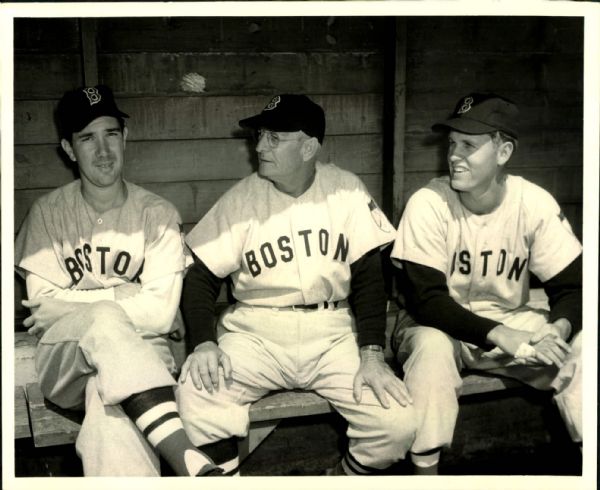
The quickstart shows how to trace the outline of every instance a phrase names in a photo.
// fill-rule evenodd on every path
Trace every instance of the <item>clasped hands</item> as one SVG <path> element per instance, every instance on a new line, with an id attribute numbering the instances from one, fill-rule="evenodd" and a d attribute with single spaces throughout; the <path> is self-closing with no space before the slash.
<path id="1" fill-rule="evenodd" d="M 488 339 L 508 354 L 515 356 L 515 362 L 519 364 L 536 365 L 555 365 L 559 368 L 563 366 L 571 348 L 566 341 L 571 331 L 571 325 L 567 320 L 559 319 L 554 322 L 546 324 L 536 332 L 530 332 L 512 329 L 503 325 L 497 325 L 488 335 Z M 531 347 L 526 350 L 525 355 L 521 354 L 523 344 Z"/>
<path id="2" fill-rule="evenodd" d="M 32 314 L 23 321 L 23 325 L 28 328 L 28 333 L 41 338 L 48 329 L 58 320 L 63 316 L 71 312 L 76 308 L 75 304 L 50 297 L 41 296 L 33 299 L 26 300 L 22 300 L 22 305 L 30 309 Z"/>
<path id="3" fill-rule="evenodd" d="M 30 335 L 34 335 L 41 338 L 48 329 L 57 321 L 64 316 L 76 310 L 86 304 L 57 299 L 50 296 L 38 296 L 34 298 L 26 300 L 22 300 L 22 305 L 31 310 L 31 314 L 23 321 L 23 325 L 27 328 Z M 140 284 L 136 283 L 127 283 L 114 287 L 115 301 L 133 296 L 139 292 L 141 288 Z"/>

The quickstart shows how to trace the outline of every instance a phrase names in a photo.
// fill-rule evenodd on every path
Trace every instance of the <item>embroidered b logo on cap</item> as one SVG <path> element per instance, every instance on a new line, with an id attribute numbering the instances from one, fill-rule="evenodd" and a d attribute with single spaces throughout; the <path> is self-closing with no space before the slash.
<path id="1" fill-rule="evenodd" d="M 465 98 L 462 105 L 458 111 L 457 110 L 457 114 L 462 114 L 468 112 L 471 108 L 474 101 L 473 97 L 469 97 L 471 96 Z"/>
<path id="2" fill-rule="evenodd" d="M 279 95 L 274 97 L 273 98 L 269 103 L 264 109 L 266 111 L 275 109 L 280 102 L 281 101 L 281 97 Z"/>
<path id="3" fill-rule="evenodd" d="M 83 91 L 87 97 L 90 103 L 90 105 L 93 105 L 101 101 L 102 98 L 97 88 L 93 87 L 89 88 L 87 88 L 83 89 Z"/>

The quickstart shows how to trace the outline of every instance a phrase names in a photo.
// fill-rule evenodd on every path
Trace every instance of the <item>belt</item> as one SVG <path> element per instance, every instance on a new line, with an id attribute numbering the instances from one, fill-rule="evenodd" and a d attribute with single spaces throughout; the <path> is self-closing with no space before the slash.
<path id="1" fill-rule="evenodd" d="M 276 311 L 303 311 L 308 310 L 312 311 L 327 310 L 336 310 L 334 309 L 349 307 L 349 304 L 347 300 L 341 300 L 337 301 L 323 302 L 311 304 L 304 304 L 278 307 L 262 305 L 263 306 L 251 305 L 243 305 L 255 308 L 257 307 L 262 308 L 269 308 Z"/>
<path id="2" fill-rule="evenodd" d="M 294 305 L 286 307 L 278 307 L 279 310 L 285 309 L 298 310 L 333 310 L 337 308 L 348 307 L 349 305 L 346 300 L 342 300 L 338 301 L 328 302 L 323 302 L 311 304 L 306 304 Z"/>

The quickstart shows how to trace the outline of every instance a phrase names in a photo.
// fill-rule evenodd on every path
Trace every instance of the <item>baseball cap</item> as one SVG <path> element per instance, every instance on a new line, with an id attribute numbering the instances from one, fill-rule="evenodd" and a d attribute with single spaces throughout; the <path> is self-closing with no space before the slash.
<path id="1" fill-rule="evenodd" d="M 96 118 L 103 116 L 109 116 L 117 118 L 126 118 L 130 116 L 119 110 L 115 102 L 111 89 L 104 85 L 97 85 L 93 87 L 82 87 L 66 92 L 59 102 L 57 109 L 57 119 L 61 138 L 71 139 L 72 133 L 80 131 Z"/>
<path id="2" fill-rule="evenodd" d="M 283 94 L 274 96 L 260 114 L 245 119 L 239 120 L 239 125 L 244 128 L 252 128 L 254 129 L 263 128 L 275 131 L 302 131 L 309 136 L 317 138 L 321 144 L 322 143 L 325 131 L 325 117 L 323 109 L 317 104 L 304 95 L 290 94 Z"/>
<path id="3" fill-rule="evenodd" d="M 432 131 L 443 131 L 454 130 L 468 134 L 482 134 L 497 131 L 501 131 L 517 139 L 518 137 L 517 123 L 518 109 L 515 103 L 503 97 L 493 93 L 472 93 L 460 98 L 452 114 L 448 119 L 438 122 L 432 126 Z"/>

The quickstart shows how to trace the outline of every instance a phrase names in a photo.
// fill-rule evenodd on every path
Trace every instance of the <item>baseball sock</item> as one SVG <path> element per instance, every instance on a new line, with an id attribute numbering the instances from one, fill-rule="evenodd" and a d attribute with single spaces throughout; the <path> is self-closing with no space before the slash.
<path id="1" fill-rule="evenodd" d="M 367 475 L 380 472 L 380 470 L 363 465 L 356 460 L 348 450 L 344 456 L 336 466 L 326 473 L 331 476 L 342 475 Z"/>
<path id="2" fill-rule="evenodd" d="M 220 440 L 213 443 L 204 445 L 198 448 L 205 454 L 224 472 L 223 476 L 239 476 L 239 459 L 237 439 L 232 437 L 227 439 Z"/>
<path id="3" fill-rule="evenodd" d="M 414 474 L 419 475 L 437 475 L 441 449 L 439 447 L 422 453 L 410 453 L 412 462 L 414 466 Z"/>
<path id="4" fill-rule="evenodd" d="M 125 412 L 132 420 L 148 441 L 169 464 L 178 476 L 196 476 L 213 473 L 216 467 L 210 458 L 196 448 L 189 439 L 184 429 L 177 410 L 173 388 L 169 386 L 152 389 L 132 395 L 120 403 Z"/>

